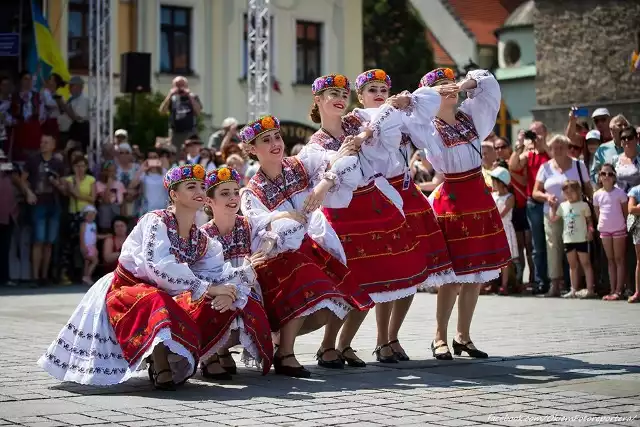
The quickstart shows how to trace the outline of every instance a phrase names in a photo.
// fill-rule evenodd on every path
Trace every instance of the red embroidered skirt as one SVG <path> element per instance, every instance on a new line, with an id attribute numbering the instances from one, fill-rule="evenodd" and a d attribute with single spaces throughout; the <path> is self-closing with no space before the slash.
<path id="1" fill-rule="evenodd" d="M 342 298 L 356 309 L 363 311 L 372 307 L 373 303 L 367 294 L 353 281 L 351 272 L 347 267 L 307 236 L 305 236 L 299 249 L 295 251 L 289 251 L 281 253 L 261 265 L 256 269 L 257 279 L 262 289 L 265 310 L 269 319 L 272 331 L 277 331 L 289 321 L 324 300 L 331 298 Z"/>
<path id="2" fill-rule="evenodd" d="M 191 294 L 187 292 L 175 297 L 179 305 L 188 313 L 198 326 L 202 339 L 202 344 L 199 357 L 206 355 L 224 336 L 234 319 L 241 315 L 245 330 L 255 344 L 262 360 L 263 376 L 268 373 L 272 364 L 273 352 L 273 346 L 268 319 L 264 309 L 259 301 L 250 296 L 243 310 L 227 311 L 222 313 L 212 308 L 211 299 L 206 297 L 196 301 L 191 300 Z"/>
<path id="3" fill-rule="evenodd" d="M 111 287 L 106 296 L 106 304 L 110 322 L 115 332 L 116 337 L 122 349 L 124 358 L 132 365 L 136 363 L 150 347 L 160 329 L 169 328 L 171 332 L 171 338 L 185 347 L 197 360 L 200 347 L 200 334 L 197 325 L 169 294 L 152 285 L 140 281 L 119 264 L 115 271 Z"/>
<path id="4" fill-rule="evenodd" d="M 453 174 L 445 174 L 443 184 L 433 194 L 433 207 L 446 240 L 454 271 L 458 275 L 463 275 L 499 269 L 507 265 L 511 259 L 511 254 L 501 218 L 494 201 L 484 181 L 480 168 L 465 172 Z"/>
<path id="5" fill-rule="evenodd" d="M 439 224 L 428 200 L 411 179 L 409 189 L 403 189 L 404 174 L 401 175 L 388 179 L 389 183 L 398 191 L 403 200 L 403 209 L 405 217 L 414 237 L 418 240 L 420 246 L 419 253 L 426 258 L 429 274 L 437 273 L 453 268 L 449 255 L 445 239 Z"/>
<path id="6" fill-rule="evenodd" d="M 373 183 L 355 191 L 350 205 L 346 208 L 324 208 L 325 216 L 339 236 L 345 251 L 348 265 L 356 281 L 369 293 L 389 292 L 412 287 L 420 284 L 428 277 L 428 271 L 425 257 L 420 255 L 418 243 L 400 211 Z"/>

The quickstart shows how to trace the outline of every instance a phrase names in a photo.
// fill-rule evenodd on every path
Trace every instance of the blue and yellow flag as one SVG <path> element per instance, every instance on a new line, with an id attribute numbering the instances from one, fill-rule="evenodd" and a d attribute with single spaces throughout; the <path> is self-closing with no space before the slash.
<path id="1" fill-rule="evenodd" d="M 47 22 L 36 2 L 32 0 L 32 15 L 35 45 L 29 59 L 29 64 L 30 72 L 44 79 L 48 78 L 52 73 L 56 73 L 67 83 L 71 77 L 65 60 L 61 53 Z M 67 100 L 70 95 L 68 86 L 58 90 L 58 94 Z"/>

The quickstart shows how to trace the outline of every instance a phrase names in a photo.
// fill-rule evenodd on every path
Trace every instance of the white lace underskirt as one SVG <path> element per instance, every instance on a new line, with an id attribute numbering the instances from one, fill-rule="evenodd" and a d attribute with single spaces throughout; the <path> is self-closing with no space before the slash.
<path id="1" fill-rule="evenodd" d="M 417 286 L 413 286 L 411 287 L 405 288 L 398 290 L 373 293 L 368 294 L 370 297 L 376 304 L 379 303 L 389 302 L 405 298 L 414 295 L 417 291 Z"/>
<path id="2" fill-rule="evenodd" d="M 182 382 L 193 374 L 195 367 L 195 362 L 191 353 L 181 344 L 171 339 L 171 332 L 169 328 L 159 330 L 148 350 L 138 358 L 136 363 L 131 365 L 124 359 L 121 348 L 117 341 L 107 313 L 105 298 L 112 281 L 113 273 L 109 273 L 101 278 L 89 289 L 65 326 L 38 362 L 43 369 L 60 381 L 69 381 L 87 385 L 107 386 L 121 383 L 136 375 L 137 371 L 146 367 L 145 359 L 151 354 L 156 345 L 163 343 L 173 354 L 168 358 L 175 382 Z"/>
<path id="3" fill-rule="evenodd" d="M 436 288 L 448 284 L 478 284 L 487 283 L 498 278 L 500 274 L 500 269 L 492 270 L 468 274 L 458 275 L 453 272 L 453 270 L 446 270 L 438 275 L 432 275 L 418 287 L 422 289 Z"/>
<path id="4" fill-rule="evenodd" d="M 349 304 L 342 298 L 330 298 L 321 301 L 303 312 L 296 317 L 297 318 L 308 316 L 324 308 L 328 309 L 341 319 L 343 319 L 353 307 Z"/>

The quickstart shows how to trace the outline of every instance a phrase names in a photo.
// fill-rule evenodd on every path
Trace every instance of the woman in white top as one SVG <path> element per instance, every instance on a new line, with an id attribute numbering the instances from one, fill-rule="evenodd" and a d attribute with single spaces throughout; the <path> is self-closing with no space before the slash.
<path id="1" fill-rule="evenodd" d="M 566 181 L 570 180 L 582 183 L 583 194 L 590 198 L 594 195 L 587 169 L 583 162 L 570 157 L 568 149 L 570 141 L 565 135 L 555 135 L 547 142 L 552 159 L 542 164 L 538 171 L 532 193 L 532 197 L 539 202 L 544 204 L 544 228 L 547 247 L 547 258 L 548 274 L 551 281 L 551 287 L 547 296 L 560 296 L 561 286 L 564 276 L 563 264 L 566 258 L 562 236 L 563 232 L 563 224 L 561 220 L 551 221 L 550 214 L 552 206 L 557 206 L 566 200 L 562 189 Z"/>
<path id="2" fill-rule="evenodd" d="M 398 127 L 404 126 L 416 146 L 425 149 L 429 161 L 436 171 L 444 173 L 444 181 L 429 197 L 445 237 L 455 273 L 454 282 L 440 287 L 438 291 L 436 336 L 431 346 L 434 357 L 441 359 L 452 359 L 446 340 L 448 322 L 459 291 L 457 336 L 453 341 L 453 351 L 457 355 L 464 351 L 472 357 L 487 358 L 487 353 L 477 350 L 470 338 L 470 327 L 481 285 L 498 277 L 502 268 L 510 262 L 511 254 L 499 213 L 481 173 L 481 143 L 493 129 L 501 98 L 499 84 L 487 70 L 471 71 L 463 81 L 456 83 L 454 71 L 447 68 L 438 68 L 426 74 L 420 81 L 420 88 L 413 93 L 397 95 L 393 104 L 408 111 L 384 111 L 370 123 L 373 134 L 392 127 L 386 121 L 395 122 Z M 457 101 L 459 92 L 466 92 L 470 96 L 458 108 Z"/>
<path id="3" fill-rule="evenodd" d="M 322 205 L 343 208 L 349 204 L 360 177 L 356 156 L 337 156 L 331 159 L 326 151 L 318 147 L 307 147 L 296 156 L 284 157 L 284 143 L 280 134 L 280 124 L 275 116 L 264 116 L 242 128 L 240 136 L 249 154 L 258 158 L 260 168 L 241 192 L 241 209 L 248 219 L 253 232 L 251 248 L 262 250 L 270 256 L 267 262 L 256 270 L 264 299 L 264 305 L 273 332 L 280 332 L 279 347 L 274 357 L 275 373 L 297 377 L 308 377 L 311 373 L 298 363 L 293 350 L 296 336 L 322 327 L 332 318 L 339 323 L 352 309 L 367 310 L 373 305 L 367 293 L 361 290 L 347 267 L 345 253 L 336 233 L 318 208 Z M 342 360 L 337 360 L 334 364 L 342 366 Z"/>
<path id="4" fill-rule="evenodd" d="M 221 245 L 204 234 L 192 223 L 196 211 L 204 202 L 204 169 L 197 164 L 173 168 L 166 174 L 165 181 L 172 203 L 171 209 L 151 212 L 141 218 L 123 245 L 116 270 L 97 281 L 87 293 L 56 339 L 40 359 L 38 364 L 58 380 L 94 385 L 112 385 L 126 381 L 146 362 L 150 362 L 149 375 L 157 389 L 172 390 L 194 374 L 199 353 L 201 332 L 197 325 L 172 297 L 187 292 L 192 299 L 212 298 L 214 307 L 221 312 L 243 308 L 255 277 L 252 264 L 236 270 L 224 262 Z M 256 255 L 254 262 L 260 262 L 260 257 Z"/>
<path id="5" fill-rule="evenodd" d="M 162 166 L 161 160 L 157 152 L 152 151 L 147 154 L 147 159 L 143 162 L 129 185 L 129 189 L 141 195 L 142 198 L 139 210 L 139 217 L 147 212 L 160 209 L 167 204 L 167 195 L 163 183 L 163 175 L 166 171 Z"/>

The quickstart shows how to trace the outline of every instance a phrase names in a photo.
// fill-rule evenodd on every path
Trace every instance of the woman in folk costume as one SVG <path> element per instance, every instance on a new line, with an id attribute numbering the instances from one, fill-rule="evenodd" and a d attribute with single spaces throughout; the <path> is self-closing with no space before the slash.
<path id="1" fill-rule="evenodd" d="M 417 288 L 428 276 L 427 259 L 420 252 L 419 246 L 406 222 L 402 212 L 402 198 L 379 173 L 375 168 L 377 162 L 388 160 L 388 153 L 373 146 L 361 144 L 364 138 L 362 118 L 354 114 L 344 115 L 349 100 L 350 82 L 344 75 L 333 74 L 317 78 L 312 85 L 314 100 L 311 112 L 311 119 L 322 126 L 310 139 L 309 146 L 317 145 L 329 151 L 339 151 L 354 145 L 358 150 L 358 161 L 361 177 L 350 204 L 345 208 L 324 207 L 324 212 L 329 222 L 339 235 L 347 257 L 347 265 L 352 272 L 355 280 L 369 295 L 376 304 L 377 346 L 374 352 L 378 361 L 386 363 L 398 363 L 398 356 L 406 360 L 404 352 L 397 355 L 389 342 L 389 322 L 394 301 L 415 295 Z M 356 356 L 350 344 L 367 313 L 352 312 L 343 324 L 331 322 L 326 328 L 323 342 L 317 356 L 319 366 L 333 367 L 332 361 L 342 358 L 351 366 L 365 366 L 364 362 Z M 335 341 L 342 325 L 342 331 L 336 351 Z"/>
<path id="2" fill-rule="evenodd" d="M 243 308 L 256 274 L 251 264 L 237 270 L 224 262 L 222 248 L 217 240 L 210 239 L 194 225 L 195 212 L 203 205 L 205 198 L 204 184 L 205 170 L 199 165 L 187 165 L 173 168 L 165 175 L 165 183 L 172 205 L 169 209 L 150 212 L 141 218 L 123 244 L 117 269 L 97 281 L 87 293 L 59 335 L 39 361 L 39 365 L 57 379 L 92 385 L 112 385 L 126 381 L 146 362 L 150 362 L 149 375 L 157 389 L 172 390 L 194 374 L 199 356 L 201 329 L 172 297 L 188 292 L 193 300 L 207 299 L 220 312 Z"/>
<path id="3" fill-rule="evenodd" d="M 202 335 L 201 356 L 203 377 L 216 380 L 230 380 L 237 370 L 229 349 L 241 343 L 244 348 L 243 360 L 247 363 L 254 361 L 262 370 L 263 375 L 267 374 L 271 367 L 273 355 L 273 346 L 268 318 L 262 304 L 262 294 L 258 283 L 254 283 L 246 304 L 242 310 L 219 312 L 208 302 L 201 300 L 190 303 L 189 295 L 179 296 L 178 301 L 198 324 Z M 252 231 L 247 219 L 237 214 L 240 208 L 240 199 L 239 192 L 242 178 L 236 171 L 225 167 L 208 172 L 205 180 L 207 197 L 205 208 L 213 218 L 199 229 L 211 238 L 217 240 L 222 246 L 225 262 L 229 262 L 233 267 L 244 268 L 251 253 Z"/>
<path id="4" fill-rule="evenodd" d="M 454 354 L 465 352 L 471 357 L 486 358 L 487 354 L 477 349 L 470 339 L 470 328 L 481 285 L 497 278 L 502 268 L 510 262 L 511 254 L 500 215 L 481 173 L 481 142 L 493 129 L 501 98 L 500 88 L 496 80 L 488 71 L 480 70 L 471 71 L 461 83 L 455 83 L 453 70 L 439 68 L 428 73 L 420 80 L 420 88 L 413 93 L 397 95 L 392 103 L 405 111 L 385 109 L 370 125 L 374 135 L 394 126 L 407 131 L 415 145 L 426 150 L 428 159 L 436 171 L 444 173 L 444 181 L 429 198 L 445 237 L 455 273 L 454 281 L 439 288 L 437 298 L 437 332 L 431 347 L 435 358 L 451 360 L 452 356 L 446 341 L 448 322 L 458 294 L 458 318 L 457 333 L 453 343 Z M 467 92 L 468 98 L 458 108 L 457 101 L 459 92 Z"/>
<path id="5" fill-rule="evenodd" d="M 386 150 L 389 156 L 374 166 L 375 170 L 381 172 L 388 181 L 401 196 L 403 201 L 403 212 L 414 237 L 419 241 L 419 253 L 426 258 L 428 269 L 428 276 L 424 286 L 429 287 L 452 282 L 454 275 L 451 262 L 444 237 L 430 204 L 427 199 L 412 180 L 410 164 L 412 140 L 400 127 L 394 126 L 389 129 L 380 130 L 366 145 L 372 144 L 379 150 Z M 391 86 L 390 76 L 382 69 L 373 69 L 361 73 L 356 79 L 356 89 L 360 103 L 364 106 L 364 109 L 356 109 L 352 112 L 363 121 L 368 122 L 383 109 L 394 108 L 386 104 Z M 398 341 L 399 330 L 413 300 L 412 296 L 394 301 L 388 329 L 389 333 L 388 340 L 398 360 L 404 361 L 409 359 Z"/>
<path id="6" fill-rule="evenodd" d="M 260 250 L 269 255 L 269 259 L 256 270 L 272 332 L 280 331 L 279 343 L 274 358 L 275 373 L 297 377 L 310 377 L 310 372 L 300 365 L 294 356 L 294 344 L 296 336 L 313 331 L 327 324 L 330 318 L 344 318 L 351 309 L 366 310 L 374 304 L 352 279 L 339 238 L 318 209 L 322 204 L 345 206 L 350 202 L 352 192 L 358 181 L 357 159 L 344 150 L 329 163 L 328 153 L 320 149 L 304 149 L 296 156 L 284 157 L 285 146 L 279 131 L 280 127 L 278 118 L 267 116 L 250 123 L 239 134 L 250 155 L 257 157 L 260 168 L 241 192 L 241 209 L 249 220 L 252 231 L 252 250 Z"/>

